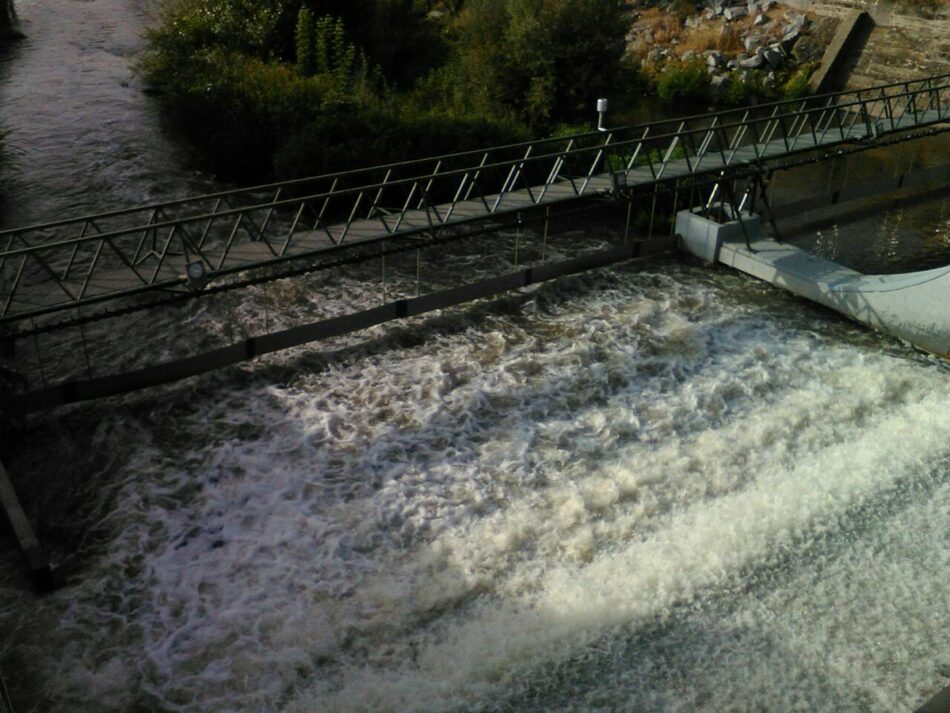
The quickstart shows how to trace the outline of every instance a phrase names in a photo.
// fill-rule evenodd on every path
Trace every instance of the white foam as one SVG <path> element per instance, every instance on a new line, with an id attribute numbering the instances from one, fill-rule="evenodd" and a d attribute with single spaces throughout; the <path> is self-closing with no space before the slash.
<path id="1" fill-rule="evenodd" d="M 544 288 L 530 317 L 490 315 L 479 324 L 408 347 L 351 356 L 309 373 L 303 349 L 274 360 L 298 366 L 290 382 L 272 386 L 264 365 L 259 382 L 219 390 L 216 400 L 157 424 L 175 437 L 149 438 L 153 423 L 142 423 L 143 443 L 124 470 L 105 524 L 111 537 L 74 586 L 39 602 L 32 616 L 45 635 L 19 634 L 13 644 L 37 663 L 52 707 L 89 710 L 165 707 L 187 711 L 264 710 L 438 710 L 491 707 L 533 686 L 575 695 L 575 688 L 547 673 L 579 655 L 601 660 L 604 639 L 648 631 L 684 604 L 704 611 L 732 591 L 744 591 L 746 575 L 821 537 L 847 531 L 851 510 L 908 484 L 924 488 L 945 475 L 950 419 L 945 408 L 950 379 L 946 369 L 880 351 L 880 342 L 843 326 L 789 314 L 790 299 L 768 295 L 756 306 L 731 293 L 732 277 L 710 283 L 691 270 L 662 273 L 606 272 L 585 281 L 595 289 Z M 746 665 L 742 676 L 704 674 L 711 701 L 736 692 L 729 680 L 770 691 L 764 670 Z M 779 572 L 766 588 L 792 612 L 807 606 L 794 597 L 800 582 Z M 675 662 L 657 668 L 638 701 L 660 700 L 669 677 L 678 675 Z M 881 701 L 905 700 L 925 684 L 918 674 L 906 686 L 884 676 Z M 792 649 L 822 669 L 816 632 Z M 755 598 L 739 612 L 756 623 L 768 619 Z M 743 648 L 716 641 L 717 657 L 742 659 Z M 846 590 L 855 573 L 843 565 L 832 590 Z M 883 597 L 903 602 L 897 581 L 879 587 Z M 912 630 L 906 645 L 919 650 L 926 625 Z M 623 687 L 615 681 L 598 689 L 608 698 Z M 940 620 L 934 609 L 924 606 L 921 622 Z M 855 676 L 836 670 L 832 675 L 855 686 Z M 785 681 L 800 693 L 810 684 Z"/>

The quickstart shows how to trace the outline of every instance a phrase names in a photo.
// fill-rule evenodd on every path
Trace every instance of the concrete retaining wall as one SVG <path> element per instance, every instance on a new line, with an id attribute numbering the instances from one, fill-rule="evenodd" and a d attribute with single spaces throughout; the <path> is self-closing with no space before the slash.
<path id="1" fill-rule="evenodd" d="M 809 89 L 813 94 L 838 90 L 845 83 L 840 76 L 849 60 L 854 54 L 861 51 L 865 42 L 873 27 L 873 21 L 867 12 L 852 10 L 844 17 L 824 55 L 820 67 L 809 80 Z"/>
<path id="2" fill-rule="evenodd" d="M 842 65 L 831 74 L 837 73 L 840 86 L 855 89 L 890 83 L 906 82 L 923 77 L 950 73 L 950 3 L 943 3 L 935 17 L 927 18 L 907 13 L 906 9 L 885 0 L 783 0 L 790 7 L 818 15 L 842 18 L 852 17 L 854 12 L 866 12 L 873 22 L 870 32 L 862 42 L 839 53 L 842 57 Z"/>

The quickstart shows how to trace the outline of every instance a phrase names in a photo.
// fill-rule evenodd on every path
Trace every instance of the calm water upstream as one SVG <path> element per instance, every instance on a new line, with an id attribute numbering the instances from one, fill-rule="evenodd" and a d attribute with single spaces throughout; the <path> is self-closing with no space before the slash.
<path id="1" fill-rule="evenodd" d="M 739 275 L 671 262 L 606 270 L 549 285 L 517 301 L 468 307 L 304 349 L 148 394 L 36 417 L 9 464 L 30 512 L 65 564 L 68 585 L 44 597 L 31 593 L 13 543 L 0 538 L 0 665 L 20 711 L 393 711 L 909 711 L 950 682 L 950 408 L 950 366 Z M 214 182 L 190 169 L 187 151 L 165 134 L 155 108 L 128 71 L 149 5 L 119 0 L 21 0 L 17 5 L 30 39 L 3 61 L 0 113 L 21 153 L 22 176 L 6 220 L 12 224 L 205 190 Z M 915 252 L 922 262 L 939 260 L 950 235 L 946 199 L 801 237 L 821 249 L 884 258 Z M 379 292 L 342 274 L 320 294 L 301 281 L 233 297 L 231 308 L 252 333 L 266 326 L 253 301 L 267 295 L 306 315 L 333 305 L 370 306 Z M 181 317 L 223 331 L 219 318 L 195 303 Z M 110 336 L 148 343 L 149 333 L 130 319 Z M 946 158 L 946 141 L 913 150 Z M 854 161 L 851 174 L 881 170 Z"/>

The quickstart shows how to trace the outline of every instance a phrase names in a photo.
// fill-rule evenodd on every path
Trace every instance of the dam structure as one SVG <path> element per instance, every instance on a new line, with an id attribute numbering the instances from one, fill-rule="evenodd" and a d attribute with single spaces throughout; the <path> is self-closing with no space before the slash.
<path id="1" fill-rule="evenodd" d="M 548 139 L 199 196 L 1 231 L 0 236 L 0 337 L 9 353 L 35 336 L 128 314 L 366 260 L 383 261 L 383 304 L 287 329 L 273 330 L 206 351 L 116 372 L 109 364 L 92 363 L 83 331 L 87 378 L 41 376 L 41 384 L 28 384 L 15 373 L 7 380 L 0 417 L 13 418 L 75 402 L 115 395 L 204 373 L 284 349 L 647 255 L 649 240 L 629 240 L 633 205 L 650 206 L 647 236 L 652 235 L 659 197 L 673 198 L 675 225 L 681 248 L 711 262 L 719 262 L 782 287 L 944 357 L 950 350 L 950 329 L 941 299 L 950 285 L 950 267 L 905 276 L 865 276 L 781 243 L 768 193 L 775 172 L 950 130 L 950 74 L 912 81 Z M 385 299 L 385 258 L 447 243 L 530 216 L 547 223 L 566 207 L 599 201 L 626 203 L 627 217 L 622 244 L 562 259 L 548 259 L 475 283 L 462 280 L 424 294 L 417 295 Z M 33 571 L 41 582 L 50 582 L 49 565 L 5 473 L 0 469 L 1 500 Z M 908 188 L 919 176 L 903 176 L 818 197 L 809 206 L 833 205 L 877 191 Z M 947 180 L 942 167 L 924 178 Z"/>

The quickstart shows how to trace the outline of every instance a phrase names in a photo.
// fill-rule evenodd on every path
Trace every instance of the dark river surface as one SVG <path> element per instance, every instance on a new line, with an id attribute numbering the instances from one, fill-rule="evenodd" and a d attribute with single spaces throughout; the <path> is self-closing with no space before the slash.
<path id="1" fill-rule="evenodd" d="M 242 367 L 145 394 L 41 414 L 23 425 L 8 464 L 28 510 L 65 569 L 66 585 L 45 597 L 32 594 L 13 542 L 0 532 L 0 666 L 18 711 L 710 711 L 909 711 L 950 682 L 950 408 L 950 366 L 741 275 L 669 261 L 600 271 L 551 284 L 504 306 L 465 307 L 278 355 Z M 220 188 L 165 126 L 131 69 L 154 4 L 132 0 L 20 0 L 17 5 L 27 38 L 0 63 L 0 118 L 19 157 L 19 178 L 6 200 L 5 225 L 18 225 Z M 948 198 L 812 229 L 795 238 L 817 251 L 866 270 L 915 269 L 946 261 L 950 235 Z M 305 279 L 233 295 L 228 308 L 251 333 L 265 328 L 260 299 L 305 314 L 377 304 L 378 289 L 343 274 L 317 294 Z M 908 166 L 946 163 L 949 142 L 941 137 L 780 176 L 777 196 L 788 201 L 847 176 L 856 181 Z M 145 326 L 117 319 L 100 339 L 141 349 L 177 336 L 174 320 Z M 176 318 L 223 333 L 220 315 L 196 301 Z M 596 242 L 598 226 L 574 234 Z M 189 335 L 186 352 L 203 343 Z"/>

